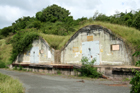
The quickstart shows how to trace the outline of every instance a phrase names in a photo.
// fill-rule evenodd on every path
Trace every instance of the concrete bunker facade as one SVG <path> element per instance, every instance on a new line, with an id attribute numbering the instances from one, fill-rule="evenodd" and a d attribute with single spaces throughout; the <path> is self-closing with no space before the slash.
<path id="1" fill-rule="evenodd" d="M 32 44 L 33 47 L 28 51 L 24 53 L 18 55 L 16 61 L 13 63 L 28 64 L 54 64 L 54 54 L 55 50 L 49 46 L 49 44 L 42 38 L 40 36 L 38 40 L 34 40 Z"/>
<path id="2" fill-rule="evenodd" d="M 119 38 L 108 29 L 105 28 L 97 25 L 90 25 L 82 28 L 73 35 L 61 51 L 61 56 L 60 61 L 61 59 L 61 64 L 81 64 L 81 61 L 82 57 L 87 57 L 89 60 L 90 61 L 95 58 L 96 60 L 95 65 L 132 65 L 132 55 L 130 50 L 126 44 L 125 46 L 125 42 L 120 38 Z"/>

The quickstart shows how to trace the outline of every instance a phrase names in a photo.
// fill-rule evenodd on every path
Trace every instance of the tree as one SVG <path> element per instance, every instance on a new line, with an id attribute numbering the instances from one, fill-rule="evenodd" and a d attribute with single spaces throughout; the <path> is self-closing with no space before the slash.
<path id="1" fill-rule="evenodd" d="M 72 31 L 71 32 L 75 31 L 73 28 L 73 21 L 74 23 L 73 18 L 74 17 L 70 16 L 65 18 L 64 18 L 63 22 L 64 21 L 63 25 L 66 30 L 66 31 L 68 35 L 68 31 Z"/>
<path id="2" fill-rule="evenodd" d="M 46 8 L 41 11 L 43 12 L 37 12 L 36 14 L 36 18 L 41 21 L 46 22 L 52 22 L 61 21 L 65 18 L 69 16 L 70 14 L 69 10 L 67 10 L 63 8 L 62 8 L 59 6 L 54 4 L 50 6 L 49 6 Z"/>
<path id="3" fill-rule="evenodd" d="M 24 29 L 27 25 L 28 21 L 31 21 L 29 20 L 34 19 L 32 16 L 32 18 L 28 16 L 26 17 L 20 18 L 15 21 L 15 23 L 12 23 L 12 32 L 14 33 L 19 30 L 22 29 Z"/>
<path id="4" fill-rule="evenodd" d="M 138 13 L 136 17 L 133 21 L 132 26 L 140 30 L 140 13 Z"/>
<path id="5" fill-rule="evenodd" d="M 36 13 L 36 18 L 41 21 L 43 21 L 42 17 L 40 16 L 42 16 L 42 12 L 40 11 Z"/>
<path id="6" fill-rule="evenodd" d="M 93 17 L 95 20 L 100 21 L 110 21 L 110 18 L 104 14 L 99 14 L 96 18 L 96 19 Z"/>
<path id="7" fill-rule="evenodd" d="M 9 35 L 10 32 L 12 32 L 12 27 L 10 25 L 9 27 L 5 27 L 0 31 L 0 35 L 6 36 L 5 37 Z"/>

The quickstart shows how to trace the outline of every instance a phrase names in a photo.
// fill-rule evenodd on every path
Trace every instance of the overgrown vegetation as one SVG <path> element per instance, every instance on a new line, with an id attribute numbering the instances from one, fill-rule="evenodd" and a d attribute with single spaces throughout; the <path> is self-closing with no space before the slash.
<path id="1" fill-rule="evenodd" d="M 0 68 L 5 68 L 6 67 L 4 61 L 3 63 L 0 59 Z"/>
<path id="2" fill-rule="evenodd" d="M 11 62 L 15 61 L 16 58 L 18 54 L 23 53 L 26 51 L 28 51 L 32 46 L 32 44 L 33 40 L 38 39 L 39 36 L 38 33 L 34 32 L 36 31 L 31 31 L 29 30 L 28 32 L 28 28 L 27 30 L 20 32 L 18 32 L 16 33 L 11 41 L 13 49 L 12 52 L 12 56 L 11 54 L 10 60 Z"/>
<path id="3" fill-rule="evenodd" d="M 132 86 L 131 85 L 131 89 L 130 93 L 140 93 L 140 72 L 136 70 L 132 72 L 135 72 L 135 74 L 134 78 L 131 79 L 130 83 Z"/>
<path id="4" fill-rule="evenodd" d="M 6 43 L 8 39 L 9 41 L 9 37 L 8 37 L 4 39 L 1 39 L 0 42 L 0 66 L 5 67 L 6 65 L 6 68 L 9 63 L 10 65 L 9 59 L 11 55 L 12 48 L 11 44 L 8 44 Z"/>
<path id="5" fill-rule="evenodd" d="M 63 73 L 59 70 L 57 70 L 57 74 L 60 75 Z"/>
<path id="6" fill-rule="evenodd" d="M 133 56 L 137 56 L 135 57 L 140 56 L 140 51 L 136 51 L 133 55 Z M 140 60 L 138 60 L 135 65 L 136 66 L 140 66 Z M 140 46 L 139 47 L 140 49 Z"/>
<path id="7" fill-rule="evenodd" d="M 132 84 L 131 91 L 130 93 L 140 93 L 140 71 L 134 70 L 133 71 L 135 74 L 134 79 L 133 77 L 131 81 L 130 82 L 131 86 Z M 136 51 L 133 55 L 134 56 L 139 56 L 140 55 L 140 51 Z M 136 66 L 140 66 L 140 61 L 139 59 L 136 63 Z M 139 47 L 140 49 L 140 46 Z"/>
<path id="8" fill-rule="evenodd" d="M 76 70 L 78 71 L 82 74 L 79 75 L 82 76 L 94 78 L 98 78 L 102 75 L 101 74 L 97 72 L 97 68 L 93 67 L 94 63 L 96 60 L 97 59 L 93 59 L 90 63 L 87 57 L 82 57 L 81 61 L 82 63 L 82 67 L 79 69 Z"/>
<path id="9" fill-rule="evenodd" d="M 0 93 L 24 93 L 24 89 L 22 85 L 18 80 L 11 78 L 11 77 L 0 73 Z"/>

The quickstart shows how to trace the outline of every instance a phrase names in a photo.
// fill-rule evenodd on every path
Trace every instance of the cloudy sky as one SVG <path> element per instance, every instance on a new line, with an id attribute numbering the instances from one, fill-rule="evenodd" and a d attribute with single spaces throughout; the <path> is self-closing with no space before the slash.
<path id="1" fill-rule="evenodd" d="M 71 14 L 74 18 L 75 19 L 83 17 L 88 17 L 88 18 L 93 16 L 96 11 L 100 12 L 98 13 L 103 13 L 107 15 L 112 15 L 116 12 L 114 11 L 125 12 L 126 10 L 128 11 L 133 10 L 137 11 L 136 10 L 140 9 L 140 0 L 0 0 L 0 29 L 4 27 L 9 26 L 16 20 L 24 16 L 35 16 L 36 12 L 40 11 L 44 8 L 45 8 L 50 5 L 55 4 L 59 5 L 59 6 L 63 7 L 71 12 Z"/>

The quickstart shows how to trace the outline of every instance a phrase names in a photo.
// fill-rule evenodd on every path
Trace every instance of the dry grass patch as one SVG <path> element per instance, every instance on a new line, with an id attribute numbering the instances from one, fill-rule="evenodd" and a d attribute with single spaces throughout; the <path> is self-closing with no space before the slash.
<path id="1" fill-rule="evenodd" d="M 40 33 L 40 36 L 44 38 L 49 44 L 52 48 L 56 49 L 60 49 L 64 46 L 71 36 L 72 35 L 65 36 L 51 35 Z"/>
<path id="2" fill-rule="evenodd" d="M 14 79 L 11 77 L 0 73 L 0 93 L 24 93 L 24 89 L 21 83 L 16 79 Z"/>

